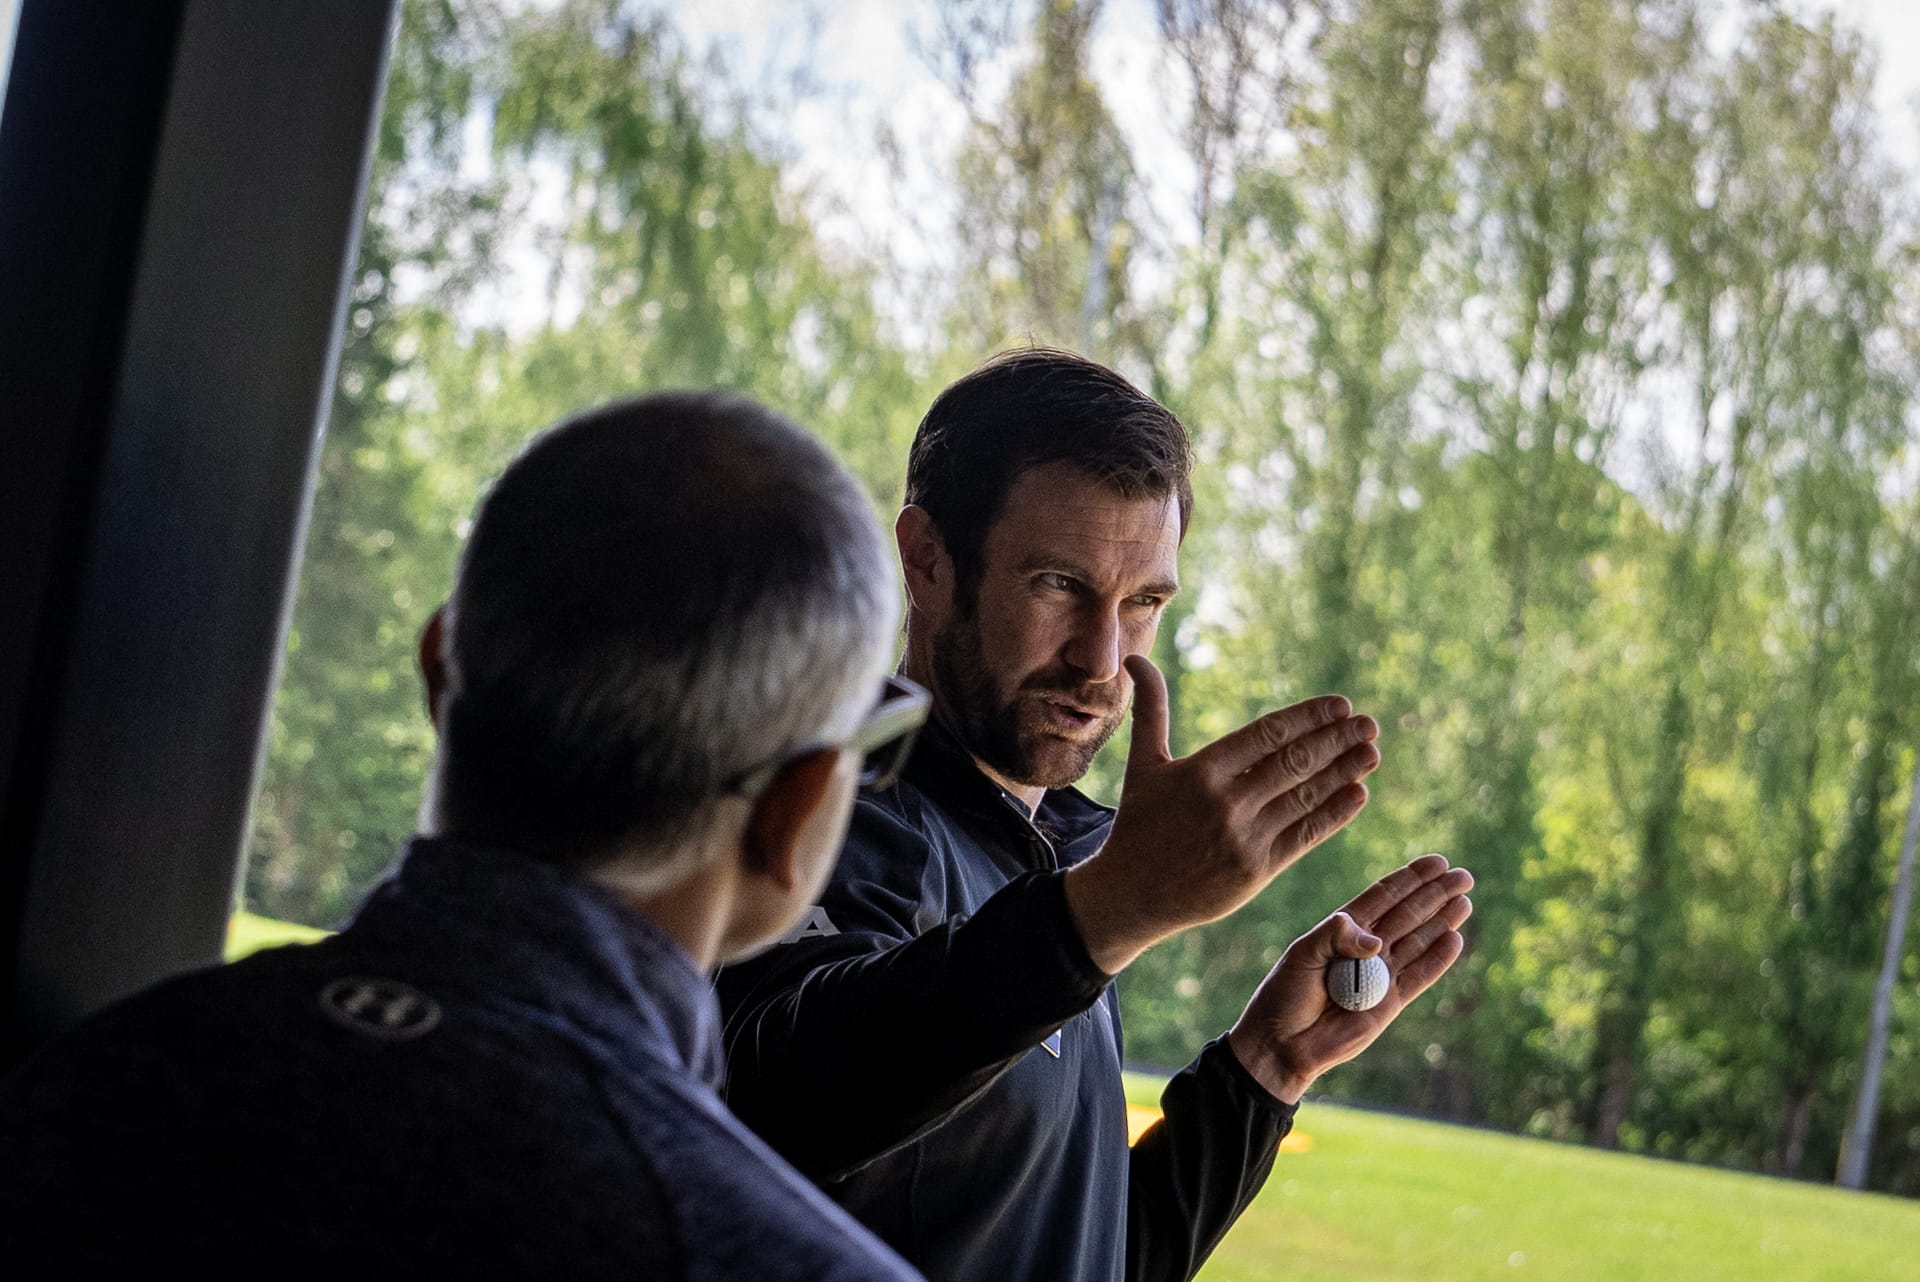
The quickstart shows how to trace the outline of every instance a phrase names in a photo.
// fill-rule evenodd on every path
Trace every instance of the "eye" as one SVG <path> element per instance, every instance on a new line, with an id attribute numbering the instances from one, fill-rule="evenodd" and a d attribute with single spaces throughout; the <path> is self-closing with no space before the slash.
<path id="1" fill-rule="evenodd" d="M 1142 594 L 1129 598 L 1129 603 L 1139 609 L 1157 613 L 1166 603 L 1165 598 L 1153 595 Z"/>
<path id="2" fill-rule="evenodd" d="M 1053 591 L 1070 592 L 1075 588 L 1075 581 L 1063 574 L 1052 572 L 1046 572 L 1036 576 L 1035 581 L 1037 585 Z"/>

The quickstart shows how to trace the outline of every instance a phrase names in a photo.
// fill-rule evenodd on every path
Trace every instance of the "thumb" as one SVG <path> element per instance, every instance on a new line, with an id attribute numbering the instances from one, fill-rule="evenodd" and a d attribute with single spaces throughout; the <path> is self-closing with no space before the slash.
<path id="1" fill-rule="evenodd" d="M 1134 684 L 1131 733 L 1127 769 L 1130 774 L 1138 765 L 1158 765 L 1170 761 L 1168 696 L 1164 678 L 1155 665 L 1144 655 L 1134 654 L 1126 657 L 1123 662 Z"/>
<path id="2" fill-rule="evenodd" d="M 1299 960 L 1308 967 L 1322 967 L 1339 958 L 1356 958 L 1377 955 L 1384 945 L 1381 938 L 1361 928 L 1346 911 L 1337 911 L 1300 939 L 1296 946 L 1300 951 Z"/>

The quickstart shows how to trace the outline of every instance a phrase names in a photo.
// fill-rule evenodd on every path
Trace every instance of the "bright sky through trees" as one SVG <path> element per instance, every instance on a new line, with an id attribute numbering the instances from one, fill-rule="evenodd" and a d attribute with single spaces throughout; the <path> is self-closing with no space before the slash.
<path id="1" fill-rule="evenodd" d="M 958 196 L 949 179 L 951 154 L 962 144 L 968 112 L 921 52 L 937 39 L 937 12 L 927 0 L 848 0 L 827 5 L 781 0 L 689 0 L 672 8 L 674 24 L 696 45 L 713 50 L 739 82 L 759 87 L 771 104 L 745 104 L 750 126 L 780 153 L 820 235 L 867 260 L 892 263 L 895 274 L 877 283 L 877 302 L 912 347 L 932 340 L 926 300 L 940 297 Z M 1109 0 L 1096 30 L 1091 59 L 1094 74 L 1136 157 L 1163 249 L 1189 247 L 1196 231 L 1189 213 L 1195 174 L 1157 88 L 1177 73 L 1158 36 L 1153 0 Z M 1920 49 L 1920 4 L 1913 0 L 1788 0 L 1789 9 L 1811 16 L 1833 13 L 1877 43 L 1880 53 L 1875 96 L 1891 153 L 1910 174 L 1920 173 Z M 513 267 L 482 307 L 514 329 L 542 323 L 554 312 L 546 293 L 552 263 L 535 230 L 559 215 L 557 171 L 534 207 L 535 218 L 506 252 Z M 979 71 L 979 97 L 990 101 L 1002 94 L 1025 48 L 1010 39 L 1005 55 Z M 1144 286 L 1153 289 L 1171 264 L 1150 254 L 1135 258 Z M 569 315 L 578 300 L 562 297 L 558 314 Z"/>

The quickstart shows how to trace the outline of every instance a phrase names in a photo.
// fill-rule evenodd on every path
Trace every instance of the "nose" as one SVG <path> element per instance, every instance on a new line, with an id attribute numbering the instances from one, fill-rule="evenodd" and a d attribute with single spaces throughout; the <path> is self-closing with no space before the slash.
<path id="1" fill-rule="evenodd" d="M 1122 670 L 1122 628 L 1116 609 L 1094 608 L 1080 612 L 1075 621 L 1075 626 L 1062 655 L 1065 662 L 1091 684 L 1101 684 L 1115 679 Z"/>

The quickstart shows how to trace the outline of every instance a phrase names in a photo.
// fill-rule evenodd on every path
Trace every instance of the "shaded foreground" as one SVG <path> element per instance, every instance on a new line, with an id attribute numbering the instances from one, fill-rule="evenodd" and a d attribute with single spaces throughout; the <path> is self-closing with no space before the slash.
<path id="1" fill-rule="evenodd" d="M 1596 1282 L 1672 1276 L 1691 1282 L 1879 1282 L 1920 1274 L 1920 1202 L 1663 1161 L 1352 1109 L 1315 1100 L 1309 1102 L 1265 1189 L 1200 1275 L 1201 1282 L 1326 1282 L 1423 1277 L 1453 1282 L 1540 1277 L 1562 1282 Z M 325 933 L 239 913 L 230 929 L 229 956 Z M 1161 1082 L 1129 1073 L 1126 1090 L 1134 1111 L 1156 1104 Z"/>

